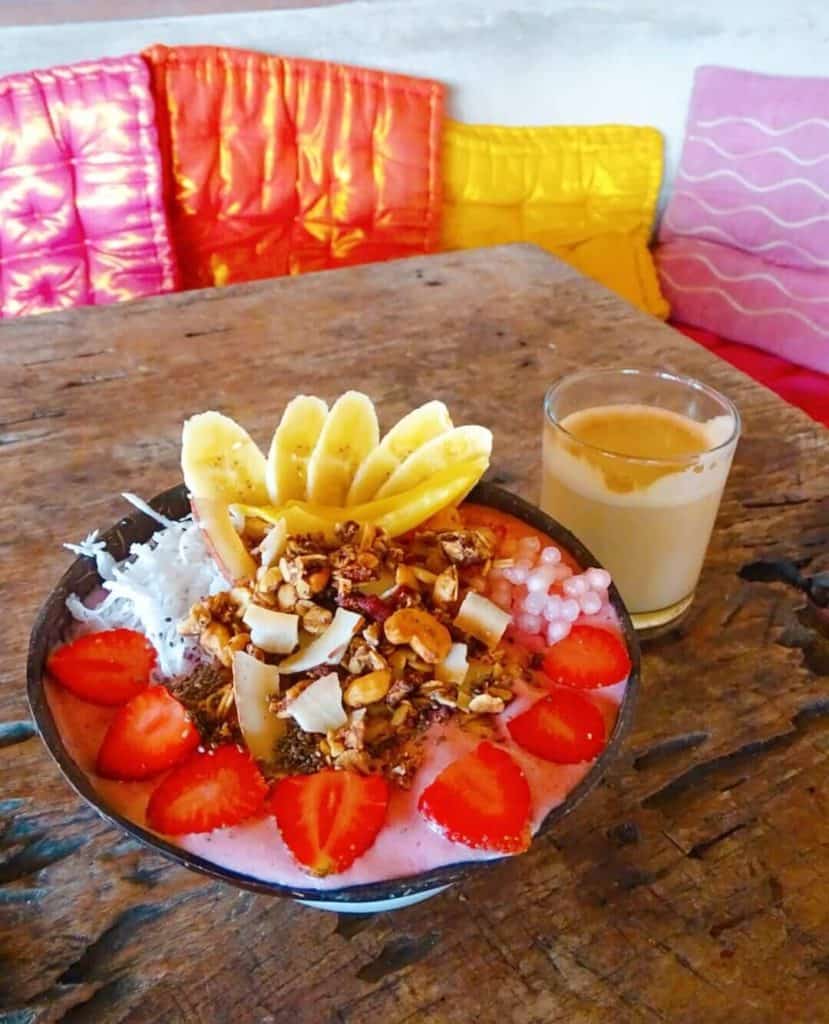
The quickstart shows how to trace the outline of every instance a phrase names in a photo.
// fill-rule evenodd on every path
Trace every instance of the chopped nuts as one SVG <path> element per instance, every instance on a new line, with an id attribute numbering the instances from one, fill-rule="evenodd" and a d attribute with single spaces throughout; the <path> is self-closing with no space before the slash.
<path id="1" fill-rule="evenodd" d="M 491 531 L 480 529 L 441 532 L 438 536 L 439 543 L 446 557 L 454 564 L 464 566 L 482 563 L 491 558 L 495 545 L 495 539 Z"/>
<path id="2" fill-rule="evenodd" d="M 277 590 L 282 582 L 282 574 L 277 566 L 272 566 L 268 568 L 261 567 L 257 570 L 256 577 L 257 590 L 264 593 L 270 593 Z"/>
<path id="3" fill-rule="evenodd" d="M 432 664 L 438 663 L 446 657 L 452 644 L 452 639 L 448 629 L 431 614 L 420 608 L 402 608 L 390 616 L 384 623 L 384 631 L 387 641 L 396 644 L 408 644 L 423 661 Z"/>
<path id="4" fill-rule="evenodd" d="M 432 598 L 435 604 L 441 606 L 453 605 L 457 601 L 459 590 L 459 580 L 457 567 L 452 565 L 433 580 Z"/>
<path id="5" fill-rule="evenodd" d="M 242 651 L 246 651 L 251 638 L 249 633 L 239 633 L 230 639 L 227 646 L 231 652 Z"/>
<path id="6" fill-rule="evenodd" d="M 390 725 L 395 729 L 401 727 L 413 710 L 412 704 L 407 700 L 402 700 L 398 705 L 395 710 L 390 721 Z"/>
<path id="7" fill-rule="evenodd" d="M 199 639 L 202 647 L 222 664 L 229 668 L 232 660 L 232 654 L 228 646 L 231 636 L 229 629 L 222 623 L 213 620 L 202 631 Z"/>
<path id="8" fill-rule="evenodd" d="M 292 584 L 298 597 L 308 599 L 324 589 L 330 578 L 330 569 L 327 556 L 323 554 L 310 553 L 290 556 L 282 556 L 278 562 L 279 571 L 286 582 Z"/>
<path id="9" fill-rule="evenodd" d="M 351 707 L 361 707 L 383 699 L 387 694 L 391 681 L 391 672 L 386 669 L 365 674 L 354 679 L 349 683 L 344 692 L 344 702 Z"/>
<path id="10" fill-rule="evenodd" d="M 298 599 L 296 588 L 291 583 L 282 583 L 279 587 L 277 593 L 277 603 L 280 610 L 288 612 L 292 612 L 296 606 Z"/>
<path id="11" fill-rule="evenodd" d="M 381 628 L 379 622 L 373 622 L 364 629 L 362 635 L 365 640 L 371 647 L 376 648 L 380 642 L 381 636 Z"/>
<path id="12" fill-rule="evenodd" d="M 389 668 L 386 659 L 366 643 L 358 639 L 353 645 L 346 666 L 349 673 L 353 675 L 359 675 L 369 671 L 377 671 Z"/>
<path id="13" fill-rule="evenodd" d="M 294 610 L 300 615 L 303 628 L 309 633 L 316 635 L 323 633 L 332 622 L 333 616 L 329 610 L 309 601 L 298 601 Z"/>

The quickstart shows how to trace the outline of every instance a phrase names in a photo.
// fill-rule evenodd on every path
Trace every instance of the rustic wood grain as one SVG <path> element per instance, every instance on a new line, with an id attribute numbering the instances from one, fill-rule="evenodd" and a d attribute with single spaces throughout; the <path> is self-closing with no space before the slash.
<path id="1" fill-rule="evenodd" d="M 829 707 L 826 644 L 795 590 L 739 579 L 741 565 L 764 556 L 791 557 L 810 571 L 829 568 L 829 449 L 826 431 L 725 363 L 530 246 L 516 246 L 420 259 L 6 323 L 0 327 L 0 459 L 4 496 L 0 517 L 0 587 L 4 624 L 0 674 L 0 1021 L 4 1024 L 187 1021 L 245 1024 L 466 1024 L 576 1024 L 660 1022 L 752 1024 L 829 1022 Z M 496 432 L 492 478 L 534 500 L 539 492 L 541 397 L 551 378 L 583 364 L 661 367 L 698 376 L 736 399 L 745 428 L 696 602 L 684 625 L 646 650 L 642 699 L 623 757 L 602 786 L 531 852 L 418 906 L 391 914 L 348 920 L 218 885 L 170 864 L 107 826 L 67 788 L 32 729 L 24 696 L 24 651 L 35 610 L 71 558 L 59 546 L 119 517 L 122 489 L 150 496 L 176 482 L 180 423 L 187 414 L 212 406 L 239 418 L 264 445 L 286 398 L 301 390 L 332 398 L 348 386 L 360 387 L 376 397 L 384 424 L 430 397 L 446 399 L 456 419 L 491 424 Z"/>

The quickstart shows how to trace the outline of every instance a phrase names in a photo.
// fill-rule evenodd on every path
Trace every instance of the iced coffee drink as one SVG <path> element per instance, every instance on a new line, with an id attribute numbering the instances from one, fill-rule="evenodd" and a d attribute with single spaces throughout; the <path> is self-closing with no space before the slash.
<path id="1" fill-rule="evenodd" d="M 638 629 L 655 629 L 675 620 L 691 603 L 738 438 L 740 420 L 733 404 L 713 390 L 693 381 L 664 374 L 629 371 L 586 371 L 561 380 L 546 397 L 543 454 L 542 507 L 575 533 L 611 572 Z"/>

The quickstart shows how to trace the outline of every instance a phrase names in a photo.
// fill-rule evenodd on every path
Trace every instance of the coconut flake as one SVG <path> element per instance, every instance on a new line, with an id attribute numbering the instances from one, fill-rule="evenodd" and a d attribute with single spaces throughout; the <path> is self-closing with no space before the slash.
<path id="1" fill-rule="evenodd" d="M 454 621 L 456 626 L 480 640 L 492 649 L 497 645 L 513 617 L 487 598 L 473 591 L 469 591 L 465 597 Z"/>
<path id="2" fill-rule="evenodd" d="M 236 651 L 233 656 L 233 680 L 235 703 L 240 727 L 247 746 L 254 757 L 265 762 L 273 761 L 276 741 L 285 730 L 285 723 L 270 710 L 270 698 L 279 694 L 279 672 L 276 666 L 267 665 L 243 651 Z"/>
<path id="3" fill-rule="evenodd" d="M 299 615 L 275 611 L 253 604 L 249 604 L 243 616 L 243 622 L 250 627 L 252 643 L 270 653 L 287 654 L 294 650 L 298 642 Z"/>
<path id="4" fill-rule="evenodd" d="M 302 691 L 286 708 L 287 713 L 294 719 L 302 730 L 309 733 L 324 733 L 341 728 L 347 721 L 347 716 L 343 708 L 342 693 L 338 676 L 334 671 L 317 679 Z"/>
<path id="5" fill-rule="evenodd" d="M 77 545 L 67 545 L 73 552 L 95 559 L 102 586 L 86 603 L 76 594 L 67 596 L 66 605 L 72 617 L 89 628 L 99 630 L 121 627 L 134 629 L 145 634 L 158 653 L 158 673 L 163 678 L 183 673 L 191 662 L 200 658 L 198 639 L 178 635 L 177 625 L 188 613 L 191 606 L 208 594 L 214 594 L 226 589 L 226 582 L 217 569 L 205 546 L 200 530 L 189 517 L 159 529 L 146 543 L 133 543 L 126 559 L 116 562 L 95 533 Z"/>
<path id="6" fill-rule="evenodd" d="M 170 519 L 155 509 L 145 501 L 136 495 L 130 492 L 122 492 L 122 497 L 145 514 L 156 521 L 161 525 L 167 527 L 175 525 L 176 521 Z"/>
<path id="7" fill-rule="evenodd" d="M 464 681 L 468 671 L 468 645 L 463 643 L 453 643 L 446 657 L 436 666 L 435 675 L 438 680 L 458 685 Z"/>
<path id="8" fill-rule="evenodd" d="M 361 615 L 339 607 L 331 623 L 324 632 L 295 654 L 280 663 L 280 671 L 287 674 L 308 670 L 324 664 L 339 664 L 353 635 L 363 621 Z"/>
<path id="9" fill-rule="evenodd" d="M 260 563 L 263 568 L 268 568 L 275 564 L 285 549 L 288 533 L 286 520 L 282 517 L 266 534 L 259 547 Z"/>

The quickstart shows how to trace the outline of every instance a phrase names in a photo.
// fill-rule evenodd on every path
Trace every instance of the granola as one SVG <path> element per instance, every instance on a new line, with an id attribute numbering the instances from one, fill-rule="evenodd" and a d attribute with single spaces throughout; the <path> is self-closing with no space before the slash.
<path id="1" fill-rule="evenodd" d="M 353 614 L 360 624 L 336 658 L 297 674 L 282 674 L 280 693 L 270 701 L 271 712 L 287 723 L 267 767 L 271 776 L 315 772 L 324 767 L 381 773 L 399 785 L 409 785 L 422 756 L 422 736 L 432 724 L 457 716 L 487 733 L 486 723 L 506 708 L 522 670 L 504 666 L 502 656 L 454 624 L 464 596 L 490 569 L 495 537 L 486 529 L 462 529 L 459 521 L 446 519 L 449 529 L 425 530 L 393 540 L 373 524 L 340 523 L 332 540 L 308 533 L 286 537 L 276 566 L 260 566 L 250 586 L 239 586 L 200 601 L 179 628 L 197 637 L 214 673 L 214 702 L 194 714 L 210 737 L 234 723 L 232 679 L 228 670 L 236 650 L 244 650 L 278 669 L 285 657 L 253 644 L 244 617 L 251 602 L 286 616 L 298 616 L 302 633 L 310 640 L 328 635 L 340 608 Z M 314 682 L 335 673 L 342 693 L 342 723 L 335 729 L 305 732 L 291 716 L 291 703 Z M 452 681 L 441 669 L 452 648 L 463 646 L 461 676 Z M 245 538 L 252 552 L 268 548 L 257 527 L 254 535 Z"/>

